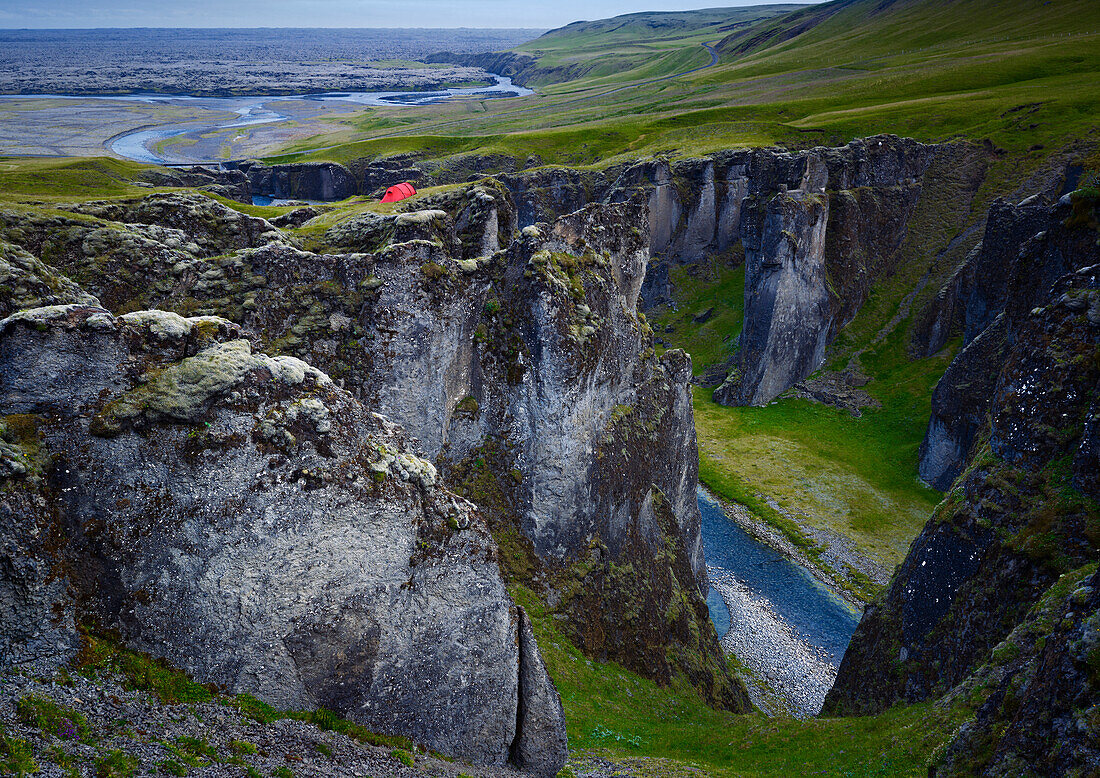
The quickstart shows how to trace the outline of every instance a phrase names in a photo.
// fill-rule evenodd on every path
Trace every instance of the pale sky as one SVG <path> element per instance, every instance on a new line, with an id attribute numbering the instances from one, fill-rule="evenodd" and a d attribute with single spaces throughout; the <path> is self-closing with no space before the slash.
<path id="1" fill-rule="evenodd" d="M 519 0 L 289 0 L 0 0 L 0 28 L 194 27 L 388 27 L 421 28 L 460 27 L 530 28 L 549 29 L 582 19 L 599 19 L 626 13 L 655 10 L 672 11 L 704 7 L 725 7 L 776 4 L 767 0 L 712 2 L 703 5 L 697 0 L 557 0 L 553 2 L 526 2 Z"/>

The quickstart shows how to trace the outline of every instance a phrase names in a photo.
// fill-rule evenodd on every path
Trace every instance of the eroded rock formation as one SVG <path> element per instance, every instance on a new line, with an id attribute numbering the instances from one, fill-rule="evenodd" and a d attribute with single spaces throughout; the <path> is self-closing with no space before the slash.
<path id="1" fill-rule="evenodd" d="M 69 654 L 76 645 L 75 620 L 90 617 L 121 634 L 129 645 L 167 659 L 199 679 L 258 696 L 279 707 L 332 709 L 377 731 L 406 735 L 437 750 L 482 764 L 513 763 L 544 776 L 553 776 L 565 760 L 564 715 L 523 614 L 507 594 L 490 533 L 477 507 L 439 486 L 435 466 L 413 453 L 402 430 L 336 387 L 325 374 L 295 358 L 258 355 L 236 325 L 216 317 L 185 318 L 161 311 L 140 311 L 117 318 L 95 305 L 62 305 L 19 312 L 0 322 L 0 395 L 4 416 L 2 520 L 5 540 L 1 600 L 14 607 L 0 643 L 4 665 Z"/>
<path id="2" fill-rule="evenodd" d="M 72 206 L 73 219 L 14 212 L 4 215 L 4 236 L 33 252 L 46 250 L 56 265 L 115 311 L 167 310 L 186 316 L 222 317 L 240 326 L 266 353 L 296 357 L 330 375 L 341 401 L 386 415 L 411 436 L 403 450 L 433 461 L 448 485 L 478 505 L 502 551 L 498 560 L 509 580 L 529 586 L 564 618 L 563 627 L 591 656 L 614 659 L 660 682 L 686 677 L 712 703 L 740 711 L 749 705 L 740 683 L 730 674 L 707 614 L 698 509 L 695 501 L 696 453 L 688 383 L 691 363 L 681 351 L 655 356 L 651 333 L 637 305 L 648 259 L 645 204 L 595 205 L 553 222 L 517 230 L 516 211 L 506 186 L 487 180 L 420 199 L 390 217 L 365 213 L 303 238 L 191 195 L 153 196 L 145 200 Z M 98 422 L 96 432 L 128 439 L 144 421 L 144 404 L 159 385 L 150 381 Z M 305 445 L 291 425 L 255 445 Z M 532 753 L 546 749 L 536 737 L 535 746 L 516 743 L 512 756 Z M 242 468 L 254 479 L 264 463 L 247 461 Z M 491 542 L 483 553 L 497 565 Z M 194 491 L 217 486 L 208 479 Z"/>
<path id="3" fill-rule="evenodd" d="M 987 384 L 986 418 L 974 433 L 965 469 L 918 538 L 884 594 L 864 613 L 824 709 L 833 713 L 868 713 L 882 710 L 899 700 L 921 701 L 948 693 L 981 695 L 977 718 L 961 730 L 942 760 L 942 774 L 1019 773 L 1059 774 L 1061 764 L 1096 764 L 1097 719 L 1089 714 L 1098 692 L 1094 653 L 1096 601 L 1088 582 L 1100 553 L 1100 461 L 1097 454 L 1097 390 L 1100 378 L 1100 265 L 1078 267 L 1097 257 L 1097 202 L 1083 193 L 1048 211 L 1046 231 L 1034 236 L 1024 229 L 1014 252 L 1010 244 L 997 247 L 1010 259 L 1005 300 L 992 307 L 1003 309 L 957 358 L 943 380 L 953 385 L 980 371 L 973 349 L 991 334 L 1003 339 L 996 361 L 985 355 L 984 369 L 996 376 Z M 952 389 L 958 395 L 969 390 L 961 383 Z"/>

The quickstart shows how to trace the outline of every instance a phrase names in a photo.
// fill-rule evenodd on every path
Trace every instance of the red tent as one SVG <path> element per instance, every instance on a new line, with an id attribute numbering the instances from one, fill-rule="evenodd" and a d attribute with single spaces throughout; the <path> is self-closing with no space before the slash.
<path id="1" fill-rule="evenodd" d="M 385 203 L 401 201 L 418 193 L 413 185 L 407 182 L 405 182 L 388 188 L 381 202 Z"/>

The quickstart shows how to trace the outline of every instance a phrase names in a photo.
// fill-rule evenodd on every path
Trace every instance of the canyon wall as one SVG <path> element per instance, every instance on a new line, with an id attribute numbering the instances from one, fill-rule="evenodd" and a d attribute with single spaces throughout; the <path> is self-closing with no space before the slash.
<path id="1" fill-rule="evenodd" d="M 72 205 L 73 217 L 10 212 L 0 216 L 0 232 L 32 253 L 45 255 L 115 312 L 157 308 L 187 315 L 221 316 L 241 325 L 266 353 L 294 356 L 321 369 L 356 400 L 401 425 L 411 437 L 410 448 L 434 463 L 448 487 L 479 505 L 501 550 L 500 565 L 510 581 L 531 587 L 562 616 L 565 631 L 591 656 L 615 660 L 662 683 L 684 676 L 712 703 L 735 710 L 748 709 L 743 687 L 729 672 L 705 607 L 706 580 L 699 528 L 694 428 L 689 393 L 690 361 L 681 351 L 655 356 L 651 331 L 637 306 L 648 260 L 645 203 L 595 204 L 563 218 L 517 230 L 516 210 L 507 187 L 490 180 L 421 198 L 409 211 L 385 217 L 366 212 L 332 225 L 303 251 L 298 237 L 197 195 L 154 195 L 139 201 Z"/>
<path id="2" fill-rule="evenodd" d="M 889 588 L 866 610 L 826 701 L 825 712 L 860 714 L 881 711 L 898 701 L 914 702 L 947 695 L 975 695 L 980 702 L 975 720 L 962 728 L 945 754 L 939 774 L 974 774 L 997 764 L 1009 772 L 1057 773 L 1058 764 L 1096 763 L 1095 720 L 1078 715 L 1100 695 L 1095 672 L 1095 601 L 1092 578 L 1100 546 L 1100 462 L 1097 441 L 1097 388 L 1100 383 L 1100 252 L 1098 245 L 1098 202 L 1086 193 L 1078 193 L 1049 208 L 999 206 L 971 269 L 995 252 L 1006 259 L 1003 283 L 983 278 L 982 287 L 1005 289 L 972 306 L 988 324 L 957 356 L 938 389 L 929 438 L 973 424 L 962 472 L 894 575 Z M 968 396 L 975 413 L 957 414 L 944 398 Z M 1042 229 L 1004 230 L 1019 218 Z M 959 284 L 960 300 L 983 293 Z"/>

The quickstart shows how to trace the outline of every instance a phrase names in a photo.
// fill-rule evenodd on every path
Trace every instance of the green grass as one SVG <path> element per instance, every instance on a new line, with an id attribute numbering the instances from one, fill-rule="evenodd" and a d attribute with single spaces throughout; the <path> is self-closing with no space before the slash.
<path id="1" fill-rule="evenodd" d="M 698 375 L 709 365 L 723 363 L 734 353 L 743 320 L 745 268 L 743 264 L 733 267 L 721 258 L 713 258 L 707 263 L 688 266 L 673 266 L 670 271 L 675 290 L 676 311 L 665 305 L 652 314 L 654 332 L 673 347 L 681 348 L 691 354 L 694 374 Z M 704 322 L 697 322 L 692 319 L 712 309 L 714 313 Z M 673 327 L 673 332 L 667 332 L 666 327 Z"/>
<path id="2" fill-rule="evenodd" d="M 10 737 L 0 727 L 0 774 L 14 776 L 18 778 L 38 772 L 38 766 L 34 759 L 33 749 L 28 741 L 14 737 Z"/>
<path id="3" fill-rule="evenodd" d="M 905 356 L 904 327 L 899 326 L 888 338 L 864 354 L 863 366 L 874 379 L 866 389 L 883 407 L 865 409 L 860 419 L 830 406 L 799 399 L 782 399 L 762 408 L 729 408 L 712 403 L 709 389 L 695 388 L 693 397 L 700 456 L 700 479 L 718 494 L 743 503 L 791 535 L 791 525 L 778 519 L 757 494 L 769 495 L 801 523 L 830 529 L 853 540 L 857 548 L 890 570 L 903 559 L 909 545 L 941 499 L 941 493 L 923 486 L 917 479 L 918 450 L 929 418 L 931 391 L 953 355 L 951 348 L 929 359 L 911 361 Z"/>
<path id="4" fill-rule="evenodd" d="M 195 683 L 189 676 L 160 659 L 156 659 L 146 654 L 122 648 L 116 639 L 84 629 L 84 646 L 76 664 L 82 672 L 91 676 L 104 671 L 124 677 L 126 688 L 147 692 L 165 704 L 194 703 L 208 702 L 214 699 L 216 688 Z"/>
<path id="5" fill-rule="evenodd" d="M 717 8 L 685 12 L 643 12 L 594 21 L 578 22 L 547 33 L 534 40 L 516 47 L 516 51 L 535 56 L 542 72 L 535 75 L 534 83 L 551 85 L 563 77 L 591 80 L 611 76 L 616 80 L 628 80 L 665 75 L 685 70 L 683 57 L 688 54 L 693 67 L 710 60 L 699 43 L 723 38 L 731 25 L 774 16 L 790 10 L 790 6 L 758 7 L 746 9 Z"/>
<path id="6" fill-rule="evenodd" d="M 32 199 L 44 202 L 140 196 L 156 190 L 134 187 L 131 182 L 153 166 L 105 158 L 24 158 L 0 157 L 0 202 Z"/>
<path id="7" fill-rule="evenodd" d="M 21 698 L 17 703 L 16 710 L 19 720 L 25 724 L 37 728 L 45 738 L 56 737 L 68 740 L 79 740 L 86 743 L 91 742 L 91 734 L 85 716 L 77 710 L 59 705 L 51 699 L 32 695 Z"/>
<path id="8" fill-rule="evenodd" d="M 810 720 L 768 719 L 759 714 L 735 715 L 705 707 L 691 689 L 674 686 L 663 689 L 615 664 L 589 660 L 562 636 L 536 597 L 521 586 L 512 593 L 530 616 L 545 661 L 563 699 L 571 750 L 595 750 L 621 760 L 646 757 L 646 761 L 629 763 L 642 775 L 694 769 L 710 776 L 787 776 L 801 773 L 842 776 L 887 775 L 925 775 L 930 754 L 957 726 L 961 713 L 940 711 L 930 705 L 894 708 L 878 717 Z"/>

